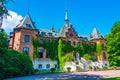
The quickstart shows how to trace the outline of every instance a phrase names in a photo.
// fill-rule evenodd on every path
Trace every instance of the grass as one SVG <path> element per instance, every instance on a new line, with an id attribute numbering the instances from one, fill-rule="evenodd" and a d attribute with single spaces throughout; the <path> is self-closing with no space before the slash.
<path id="1" fill-rule="evenodd" d="M 116 77 L 114 78 L 105 78 L 102 80 L 120 80 L 120 77 Z"/>

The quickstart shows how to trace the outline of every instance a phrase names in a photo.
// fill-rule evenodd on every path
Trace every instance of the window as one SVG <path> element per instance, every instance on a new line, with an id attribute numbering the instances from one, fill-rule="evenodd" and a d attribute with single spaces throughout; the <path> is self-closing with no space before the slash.
<path id="1" fill-rule="evenodd" d="M 70 33 L 70 37 L 73 37 L 73 35 L 74 34 Z"/>
<path id="2" fill-rule="evenodd" d="M 71 46 L 71 41 L 69 41 L 68 42 Z"/>
<path id="3" fill-rule="evenodd" d="M 41 33 L 42 36 L 46 36 L 46 33 L 44 32 Z"/>
<path id="4" fill-rule="evenodd" d="M 39 42 L 41 44 L 43 44 L 43 39 L 40 39 Z"/>
<path id="5" fill-rule="evenodd" d="M 91 44 L 91 48 L 94 48 L 94 46 L 95 45 Z"/>
<path id="6" fill-rule="evenodd" d="M 74 40 L 73 45 L 76 45 L 76 42 Z"/>
<path id="7" fill-rule="evenodd" d="M 57 64 L 54 64 L 54 67 L 57 68 Z"/>
<path id="8" fill-rule="evenodd" d="M 49 39 L 45 40 L 48 42 L 46 43 L 50 43 L 50 40 Z"/>
<path id="9" fill-rule="evenodd" d="M 50 64 L 48 64 L 47 63 L 46 68 L 50 68 Z"/>
<path id="10" fill-rule="evenodd" d="M 28 47 L 24 47 L 23 49 L 23 53 L 24 51 L 27 55 L 29 52 L 29 48 Z"/>
<path id="11" fill-rule="evenodd" d="M 39 55 L 38 58 L 43 58 L 43 49 L 39 49 L 38 52 Z"/>
<path id="12" fill-rule="evenodd" d="M 103 52 L 103 60 L 106 60 L 106 54 L 107 53 Z"/>
<path id="13" fill-rule="evenodd" d="M 38 67 L 40 69 L 42 69 L 42 64 L 39 64 Z"/>
<path id="14" fill-rule="evenodd" d="M 25 35 L 24 41 L 27 42 L 29 42 L 30 38 L 30 36 L 29 35 Z"/>
<path id="15" fill-rule="evenodd" d="M 103 45 L 102 43 L 102 47 L 105 47 L 104 43 Z"/>
<path id="16" fill-rule="evenodd" d="M 78 46 L 80 46 L 80 42 L 78 42 Z"/>
<path id="17" fill-rule="evenodd" d="M 28 28 L 32 28 L 32 27 L 30 24 L 26 24 L 27 29 Z"/>
<path id="18" fill-rule="evenodd" d="M 46 52 L 46 58 L 50 58 L 50 51 L 48 49 Z"/>
<path id="19" fill-rule="evenodd" d="M 48 36 L 52 37 L 52 33 L 48 33 Z"/>

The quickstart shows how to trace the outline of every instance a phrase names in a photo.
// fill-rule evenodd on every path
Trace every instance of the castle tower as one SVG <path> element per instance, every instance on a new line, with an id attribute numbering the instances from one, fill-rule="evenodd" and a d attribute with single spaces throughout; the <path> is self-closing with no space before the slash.
<path id="1" fill-rule="evenodd" d="M 26 54 L 30 55 L 31 59 L 33 55 L 32 56 L 33 51 L 32 40 L 32 38 L 36 38 L 37 33 L 38 33 L 34 24 L 29 14 L 27 15 L 26 15 L 24 19 L 15 27 L 17 28 L 14 28 L 14 32 L 10 34 L 11 37 L 9 43 L 9 48 L 13 49 L 17 51 L 26 53 Z"/>
<path id="2" fill-rule="evenodd" d="M 94 42 L 99 45 L 100 43 L 102 47 L 102 49 L 101 54 L 96 56 L 99 62 L 104 65 L 107 66 L 109 66 L 108 58 L 108 54 L 106 48 L 105 50 L 106 46 L 106 41 L 103 37 L 99 32 L 95 26 L 92 33 L 89 37 L 90 39 L 90 41 Z"/>

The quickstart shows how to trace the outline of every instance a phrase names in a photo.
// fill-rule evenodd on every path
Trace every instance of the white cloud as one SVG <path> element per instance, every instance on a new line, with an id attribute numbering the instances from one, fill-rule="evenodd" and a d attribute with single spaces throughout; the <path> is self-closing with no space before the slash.
<path id="1" fill-rule="evenodd" d="M 13 28 L 17 27 L 15 26 L 17 25 L 21 22 L 19 21 L 23 19 L 23 17 L 22 16 L 17 14 L 17 13 L 12 11 L 8 11 L 8 13 L 11 15 L 6 17 L 8 18 L 4 18 L 3 21 L 2 27 L 5 31 L 5 32 L 9 34 L 9 33 L 13 31 Z"/>

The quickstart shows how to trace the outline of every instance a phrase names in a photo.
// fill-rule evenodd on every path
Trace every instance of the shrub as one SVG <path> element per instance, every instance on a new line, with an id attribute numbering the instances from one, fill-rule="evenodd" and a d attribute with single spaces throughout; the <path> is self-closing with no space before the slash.
<path id="1" fill-rule="evenodd" d="M 107 66 L 103 66 L 103 69 L 108 69 L 108 67 Z"/>
<path id="2" fill-rule="evenodd" d="M 70 72 L 71 72 L 71 67 L 67 67 L 67 71 Z"/>
<path id="3" fill-rule="evenodd" d="M 92 66 L 89 66 L 89 70 L 92 70 Z"/>
<path id="4" fill-rule="evenodd" d="M 34 74 L 36 74 L 34 75 L 39 74 L 39 70 L 38 69 L 34 69 Z"/>
<path id="5" fill-rule="evenodd" d="M 112 69 L 116 69 L 118 67 L 116 66 L 112 66 Z"/>
<path id="6" fill-rule="evenodd" d="M 84 54 L 83 58 L 88 61 L 91 60 L 91 56 L 88 54 Z"/>
<path id="7" fill-rule="evenodd" d="M 51 68 L 50 70 L 53 74 L 56 70 L 56 68 Z"/>
<path id="8" fill-rule="evenodd" d="M 28 74 L 28 72 L 33 72 L 33 65 L 31 60 L 29 56 L 25 54 L 23 54 L 13 50 L 9 50 L 0 48 L 0 53 L 1 51 L 0 56 L 0 79 L 8 78 L 13 77 L 24 76 Z"/>
<path id="9" fill-rule="evenodd" d="M 34 69 L 34 72 L 38 72 L 39 70 L 38 69 Z"/>

